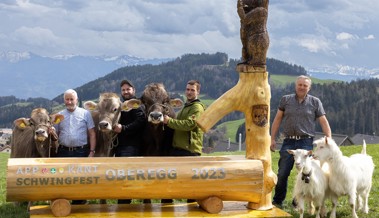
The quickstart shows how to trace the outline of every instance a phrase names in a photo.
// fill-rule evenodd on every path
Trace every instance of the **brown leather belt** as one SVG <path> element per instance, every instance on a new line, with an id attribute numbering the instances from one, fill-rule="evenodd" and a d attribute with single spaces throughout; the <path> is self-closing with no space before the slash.
<path id="1" fill-rule="evenodd" d="M 87 143 L 86 145 L 80 146 L 71 147 L 63 145 L 60 145 L 59 147 L 65 150 L 72 151 L 83 149 L 87 148 L 89 147 Z"/>
<path id="2" fill-rule="evenodd" d="M 289 139 L 298 140 L 312 138 L 314 137 L 308 135 L 304 135 L 302 136 L 286 136 L 285 139 Z"/>

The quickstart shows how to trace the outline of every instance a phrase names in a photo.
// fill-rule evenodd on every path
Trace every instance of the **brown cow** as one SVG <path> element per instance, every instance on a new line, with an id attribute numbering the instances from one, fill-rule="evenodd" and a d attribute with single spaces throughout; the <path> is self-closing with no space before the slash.
<path id="1" fill-rule="evenodd" d="M 84 108 L 90 111 L 92 115 L 94 122 L 96 126 L 96 143 L 97 141 L 95 156 L 102 157 L 109 157 L 114 155 L 114 147 L 117 146 L 117 140 L 113 140 L 118 136 L 112 130 L 114 125 L 118 124 L 122 110 L 127 112 L 133 108 L 137 107 L 141 104 L 140 100 L 134 99 L 129 100 L 122 103 L 119 97 L 116 93 L 101 93 L 99 99 L 99 104 L 92 101 L 88 101 L 84 103 Z"/>
<path id="2" fill-rule="evenodd" d="M 115 93 L 108 92 L 100 94 L 99 103 L 88 101 L 84 103 L 84 108 L 90 111 L 95 124 L 96 136 L 96 146 L 95 157 L 113 157 L 115 152 L 115 148 L 117 145 L 117 134 L 112 131 L 113 127 L 118 123 L 121 115 L 121 111 L 128 111 L 139 106 L 141 104 L 140 100 L 134 99 L 129 100 L 122 103 L 118 95 Z M 106 199 L 100 199 L 100 204 L 106 204 Z"/>
<path id="3" fill-rule="evenodd" d="M 57 150 L 58 146 L 58 137 L 55 132 L 52 128 L 54 124 L 60 123 L 64 118 L 64 116 L 60 114 L 56 114 L 50 115 L 46 109 L 42 108 L 37 108 L 31 111 L 31 118 L 19 118 L 14 121 L 14 127 L 12 133 L 12 141 L 11 143 L 12 147 L 10 157 L 13 158 L 24 158 L 43 157 L 47 157 L 54 156 Z M 27 208 L 28 212 L 31 205 L 31 202 L 29 202 Z M 19 205 L 20 202 L 15 202 L 15 205 Z"/>
<path id="4" fill-rule="evenodd" d="M 146 86 L 143 92 L 141 99 L 145 109 L 145 113 L 147 116 L 148 123 L 145 129 L 144 146 L 142 153 L 143 156 L 167 156 L 172 144 L 173 130 L 165 125 L 163 123 L 163 116 L 167 115 L 174 118 L 176 117 L 174 109 L 183 106 L 183 101 L 179 99 L 170 99 L 170 98 L 162 83 L 151 83 Z"/>
<path id="5" fill-rule="evenodd" d="M 35 108 L 31 113 L 31 118 L 19 118 L 14 121 L 14 128 L 12 134 L 12 141 L 11 158 L 20 158 L 43 157 L 49 157 L 54 154 L 51 152 L 56 152 L 56 150 L 51 148 L 55 148 L 58 146 L 57 141 L 57 137 L 54 131 L 49 131 L 53 124 L 57 124 L 63 120 L 64 116 L 60 114 L 49 115 L 46 109 L 42 108 Z M 54 132 L 54 134 L 49 134 L 49 132 Z"/>
<path id="6" fill-rule="evenodd" d="M 170 99 L 170 98 L 162 83 L 151 83 L 145 86 L 141 99 L 143 106 L 144 104 L 145 113 L 147 117 L 147 122 L 144 135 L 144 139 L 142 151 L 141 151 L 143 156 L 168 156 L 170 150 L 172 146 L 172 141 L 174 130 L 170 128 L 163 123 L 163 118 L 165 114 L 175 119 L 176 115 L 174 109 L 183 106 L 183 101 L 179 99 Z M 162 199 L 160 203 L 173 203 L 172 199 Z M 151 201 L 145 198 L 143 203 L 148 203 Z"/>

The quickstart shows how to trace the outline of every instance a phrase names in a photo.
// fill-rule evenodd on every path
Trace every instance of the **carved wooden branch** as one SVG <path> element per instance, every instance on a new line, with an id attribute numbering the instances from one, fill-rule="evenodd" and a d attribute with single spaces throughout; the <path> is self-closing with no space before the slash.
<path id="1" fill-rule="evenodd" d="M 202 115 L 198 118 L 197 123 L 206 133 L 214 124 L 224 116 L 229 113 L 236 110 L 244 113 L 246 121 L 246 158 L 261 160 L 264 165 L 264 189 L 262 195 L 261 203 L 255 203 L 249 202 L 248 208 L 264 210 L 272 208 L 271 199 L 271 193 L 272 189 L 276 183 L 277 177 L 272 171 L 271 166 L 270 140 L 269 129 L 269 125 L 270 97 L 271 99 L 270 87 L 268 83 L 268 74 L 264 68 L 260 67 L 255 67 L 248 65 L 241 64 L 236 67 L 240 77 L 238 83 L 231 89 L 224 94 L 208 107 Z"/>

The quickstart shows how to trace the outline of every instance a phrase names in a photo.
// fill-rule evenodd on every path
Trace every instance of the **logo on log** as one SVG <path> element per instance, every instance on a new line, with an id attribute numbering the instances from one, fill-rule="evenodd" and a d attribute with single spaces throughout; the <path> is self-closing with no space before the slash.
<path id="1" fill-rule="evenodd" d="M 258 126 L 263 127 L 267 125 L 268 121 L 268 105 L 254 105 L 252 108 L 252 115 L 253 123 L 257 125 Z"/>

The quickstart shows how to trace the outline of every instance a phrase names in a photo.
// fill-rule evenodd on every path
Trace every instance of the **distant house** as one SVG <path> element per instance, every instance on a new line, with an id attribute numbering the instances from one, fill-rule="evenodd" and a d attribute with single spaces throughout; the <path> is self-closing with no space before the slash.
<path id="1" fill-rule="evenodd" d="M 349 137 L 350 136 L 339 134 L 333 134 L 332 132 L 332 138 L 336 143 L 339 146 L 348 146 L 357 144 Z M 318 132 L 316 132 L 315 139 L 318 139 L 325 136 L 324 133 Z"/>
<path id="2" fill-rule="evenodd" d="M 11 137 L 12 133 L 12 129 L 0 129 L 0 145 L 5 145 L 9 144 Z"/>
<path id="3" fill-rule="evenodd" d="M 0 147 L 0 153 L 10 153 L 11 151 L 11 146 L 9 145 L 5 145 L 7 146 Z"/>
<path id="4" fill-rule="evenodd" d="M 4 129 L 0 129 L 0 137 L 2 134 L 6 134 L 11 135 L 12 133 L 12 129 L 8 128 L 2 128 Z"/>
<path id="5" fill-rule="evenodd" d="M 12 132 L 14 130 L 11 129 L 0 129 L 0 138 L 5 138 L 3 139 L 10 138 L 12 134 Z"/>
<path id="6" fill-rule="evenodd" d="M 0 138 L 0 146 L 5 146 L 7 143 L 7 139 L 5 139 L 1 137 Z"/>
<path id="7" fill-rule="evenodd" d="M 359 134 L 357 134 L 352 137 L 352 141 L 356 144 L 360 145 L 363 144 L 363 140 L 365 140 L 366 144 L 379 144 L 379 136 L 371 135 Z"/>

